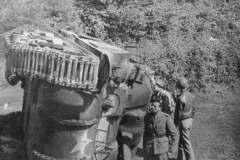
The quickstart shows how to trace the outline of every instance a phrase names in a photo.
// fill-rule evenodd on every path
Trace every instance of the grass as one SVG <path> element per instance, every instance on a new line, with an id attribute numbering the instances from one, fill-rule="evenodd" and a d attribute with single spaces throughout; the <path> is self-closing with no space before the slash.
<path id="1" fill-rule="evenodd" d="M 240 154 L 239 152 L 240 148 L 240 122 L 239 124 L 240 111 L 239 104 L 240 106 L 240 101 L 238 97 L 240 96 L 239 89 L 239 83 L 234 89 L 230 89 L 225 86 L 216 85 L 212 86 L 211 92 L 206 95 L 198 94 L 198 98 L 196 104 L 197 113 L 194 119 L 193 131 L 191 136 L 192 140 L 193 147 L 195 152 L 196 159 L 201 160 L 240 160 Z"/>
<path id="2" fill-rule="evenodd" d="M 197 107 L 198 111 L 194 122 L 193 131 L 191 136 L 192 142 L 196 157 L 196 159 L 207 160 L 212 160 L 214 159 L 219 160 L 232 159 L 236 160 L 240 158 L 238 151 L 240 148 L 239 142 L 240 138 L 239 134 L 240 128 L 240 124 L 237 120 L 240 115 L 240 110 L 238 106 L 230 105 L 217 105 L 209 103 L 202 103 Z"/>

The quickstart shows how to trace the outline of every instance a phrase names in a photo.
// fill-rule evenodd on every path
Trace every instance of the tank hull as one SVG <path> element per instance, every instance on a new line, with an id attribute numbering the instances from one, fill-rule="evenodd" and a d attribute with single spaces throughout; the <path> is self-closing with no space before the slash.
<path id="1" fill-rule="evenodd" d="M 15 85 L 20 79 L 23 83 L 24 93 L 23 107 L 22 112 L 23 116 L 22 120 L 24 135 L 23 145 L 29 160 L 41 159 L 42 160 L 54 159 L 59 160 L 108 160 L 117 159 L 120 147 L 125 149 L 120 152 L 124 153 L 124 160 L 129 160 L 135 157 L 136 149 L 141 140 L 145 111 L 150 99 L 151 91 L 151 86 L 149 78 L 143 70 L 139 70 L 132 64 L 130 64 L 130 53 L 120 48 L 115 47 L 93 38 L 81 36 L 62 30 L 58 33 L 52 33 L 36 30 L 23 30 L 20 32 L 13 32 L 6 36 L 7 59 L 6 68 L 6 78 L 10 84 Z M 120 139 L 116 140 L 120 133 Z"/>

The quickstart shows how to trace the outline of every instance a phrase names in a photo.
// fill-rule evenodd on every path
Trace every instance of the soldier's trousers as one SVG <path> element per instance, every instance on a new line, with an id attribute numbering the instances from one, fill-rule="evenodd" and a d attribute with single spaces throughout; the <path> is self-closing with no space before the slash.
<path id="1" fill-rule="evenodd" d="M 194 154 L 191 142 L 190 141 L 190 134 L 192 127 L 192 123 L 193 119 L 191 118 L 184 120 L 180 122 L 179 129 L 180 134 L 179 145 L 178 156 L 177 160 L 195 160 Z"/>
<path id="2" fill-rule="evenodd" d="M 144 158 L 144 160 L 168 160 L 168 156 L 167 153 L 159 154 L 151 154 L 145 153 Z"/>

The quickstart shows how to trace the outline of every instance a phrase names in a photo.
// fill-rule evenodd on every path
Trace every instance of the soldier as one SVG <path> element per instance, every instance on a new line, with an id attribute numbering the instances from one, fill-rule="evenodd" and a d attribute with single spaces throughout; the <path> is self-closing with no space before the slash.
<path id="1" fill-rule="evenodd" d="M 164 113 L 161 111 L 162 107 L 159 102 L 158 100 L 154 100 L 150 105 L 148 109 L 148 113 L 145 115 L 144 120 L 144 124 L 143 145 L 143 149 L 145 153 L 144 160 L 165 160 L 177 158 L 177 151 L 179 138 L 179 134 L 174 124 L 172 119 L 168 114 Z M 169 136 L 171 137 L 172 141 L 172 142 L 169 147 Z"/>
<path id="2" fill-rule="evenodd" d="M 190 140 L 190 132 L 192 128 L 193 114 L 194 116 L 195 109 L 193 105 L 194 100 L 194 96 L 188 91 L 188 80 L 185 78 L 183 77 L 178 80 L 176 85 L 178 89 L 182 90 L 181 91 L 181 94 L 178 96 L 176 106 L 175 123 L 177 127 L 178 129 L 179 127 L 180 138 L 179 143 L 178 160 L 184 160 L 184 156 L 185 158 L 185 160 L 195 160 L 193 149 Z"/>
<path id="3" fill-rule="evenodd" d="M 166 90 L 165 89 L 165 82 L 160 79 L 158 79 L 155 81 L 155 85 L 154 92 L 151 99 L 159 98 L 163 108 L 162 111 L 163 112 L 168 114 L 171 115 L 172 119 L 174 118 L 175 103 L 173 98 L 171 94 Z"/>

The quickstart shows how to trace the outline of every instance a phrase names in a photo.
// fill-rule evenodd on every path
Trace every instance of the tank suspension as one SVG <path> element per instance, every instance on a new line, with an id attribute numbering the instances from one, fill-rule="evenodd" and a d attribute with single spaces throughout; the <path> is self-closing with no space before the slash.
<path id="1" fill-rule="evenodd" d="M 54 37 L 48 37 L 39 35 L 37 31 L 33 31 L 25 32 L 27 31 L 18 32 L 14 31 L 5 35 L 5 45 L 8 49 L 7 56 L 9 56 L 7 63 L 12 65 L 9 65 L 12 73 L 21 76 L 25 76 L 29 75 L 33 78 L 39 78 L 47 81 L 56 85 L 64 86 L 78 89 L 82 89 L 96 91 L 97 84 L 98 80 L 99 58 L 95 56 L 71 40 L 62 36 L 58 33 L 54 33 Z M 49 36 L 51 34 L 45 34 Z M 56 42 L 58 44 L 53 44 Z"/>

